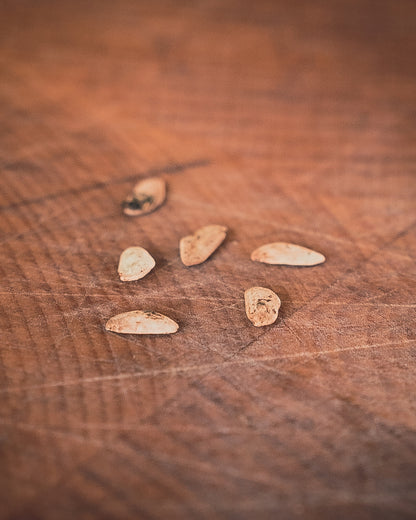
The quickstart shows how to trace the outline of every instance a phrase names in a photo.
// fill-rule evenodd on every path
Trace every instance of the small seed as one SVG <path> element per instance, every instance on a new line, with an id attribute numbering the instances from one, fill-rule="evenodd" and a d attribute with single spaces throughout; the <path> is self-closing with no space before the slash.
<path id="1" fill-rule="evenodd" d="M 278 296 L 271 289 L 260 287 L 253 287 L 245 291 L 244 295 L 245 299 L 245 308 L 248 319 L 252 322 L 254 326 L 259 327 L 272 324 L 276 321 L 281 302 Z"/>
<path id="2" fill-rule="evenodd" d="M 227 228 L 225 226 L 217 225 L 209 225 L 199 229 L 192 235 L 184 237 L 180 240 L 180 256 L 184 265 L 189 266 L 200 264 L 210 257 L 215 250 L 219 247 L 226 237 Z"/>
<path id="3" fill-rule="evenodd" d="M 151 311 L 144 311 L 136 310 L 116 315 L 108 320 L 105 326 L 106 330 L 119 333 L 128 334 L 169 334 L 174 333 L 178 330 L 179 326 L 175 321 L 168 317 L 159 313 Z"/>
<path id="4" fill-rule="evenodd" d="M 162 205 L 166 197 L 166 184 L 164 180 L 156 177 L 152 177 L 139 181 L 134 187 L 132 192 L 123 203 L 123 210 L 126 215 L 133 216 L 137 216 L 147 214 L 153 211 Z"/>
<path id="5" fill-rule="evenodd" d="M 123 251 L 120 257 L 118 268 L 118 271 L 121 281 L 134 281 L 142 278 L 152 270 L 155 265 L 155 261 L 151 255 L 142 247 L 129 247 Z"/>
<path id="6" fill-rule="evenodd" d="M 313 266 L 325 262 L 325 256 L 315 251 L 298 245 L 281 242 L 277 242 L 264 245 L 252 252 L 251 256 L 251 260 L 276 265 L 305 266 Z"/>

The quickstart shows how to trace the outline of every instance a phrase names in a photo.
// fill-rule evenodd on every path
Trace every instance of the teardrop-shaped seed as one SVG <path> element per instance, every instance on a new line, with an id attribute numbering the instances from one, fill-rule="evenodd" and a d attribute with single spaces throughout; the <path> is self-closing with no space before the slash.
<path id="1" fill-rule="evenodd" d="M 206 260 L 219 247 L 226 237 L 227 229 L 225 226 L 217 225 L 209 225 L 199 229 L 192 235 L 184 237 L 180 240 L 180 256 L 184 265 L 189 266 L 200 264 Z"/>
<path id="2" fill-rule="evenodd" d="M 123 203 L 123 210 L 126 215 L 133 216 L 137 216 L 147 214 L 153 211 L 164 203 L 166 196 L 166 183 L 162 178 L 152 177 L 140 181 L 135 185 L 132 192 Z"/>
<path id="3" fill-rule="evenodd" d="M 119 314 L 109 319 L 105 326 L 106 330 L 119 333 L 130 334 L 168 334 L 175 333 L 180 326 L 170 318 L 157 312 L 149 311 L 134 310 L 132 311 Z"/>
<path id="4" fill-rule="evenodd" d="M 142 278 L 152 270 L 155 265 L 155 261 L 151 255 L 142 247 L 129 247 L 123 251 L 120 257 L 118 268 L 118 271 L 121 281 L 134 281 Z"/>
<path id="5" fill-rule="evenodd" d="M 325 262 L 325 256 L 313 250 L 294 244 L 282 242 L 276 242 L 274 243 L 266 244 L 253 251 L 251 255 L 251 260 L 276 265 L 305 266 L 313 266 Z"/>
<path id="6" fill-rule="evenodd" d="M 253 287 L 245 291 L 244 295 L 245 299 L 245 308 L 248 319 L 252 322 L 254 326 L 259 327 L 272 324 L 276 321 L 281 302 L 278 296 L 270 289 L 262 287 Z"/>

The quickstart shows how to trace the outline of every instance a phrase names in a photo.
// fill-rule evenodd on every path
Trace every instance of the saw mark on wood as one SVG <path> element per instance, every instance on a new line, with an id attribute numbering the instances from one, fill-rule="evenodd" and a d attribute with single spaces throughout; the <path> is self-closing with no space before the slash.
<path id="1" fill-rule="evenodd" d="M 359 351 L 386 347 L 393 347 L 399 345 L 408 345 L 416 342 L 416 339 L 400 342 L 395 341 L 383 343 L 354 346 L 337 349 L 333 349 L 311 352 L 301 352 L 278 357 L 274 356 L 267 356 L 261 357 L 230 360 L 215 364 L 194 365 L 147 371 L 92 377 L 87 377 L 74 380 L 17 387 L 1 388 L 0 393 L 16 392 L 44 388 L 52 388 L 63 387 L 120 380 L 124 379 L 166 376 L 175 376 L 190 372 L 196 372 L 215 369 L 220 369 L 228 366 L 237 365 L 251 365 L 255 366 L 258 362 L 276 362 L 295 359 L 306 358 L 313 358 L 347 352 Z"/>
<path id="2" fill-rule="evenodd" d="M 343 244 L 348 244 L 350 245 L 355 242 L 349 239 L 336 237 L 327 233 L 321 231 L 311 230 L 294 226 L 287 225 L 280 223 L 275 226 L 265 217 L 264 219 L 255 217 L 255 216 L 242 211 L 234 211 L 236 210 L 227 212 L 227 218 L 236 218 L 253 223 L 257 223 L 263 227 L 266 223 L 269 228 L 271 227 L 275 229 L 276 234 L 282 233 L 282 231 L 287 231 L 297 233 L 304 235 L 309 235 L 321 237 L 333 242 L 337 242 Z M 169 199 L 171 200 L 177 202 L 182 206 L 192 206 L 200 208 L 204 207 L 216 211 L 218 210 L 218 206 L 215 202 L 211 203 L 206 201 L 195 200 L 181 197 L 176 194 Z M 258 239 L 272 236 L 271 232 L 251 236 L 254 239 Z"/>
<path id="3" fill-rule="evenodd" d="M 77 430 L 88 430 L 106 432 L 137 432 L 150 434 L 155 431 L 161 432 L 161 425 L 158 423 L 139 423 L 134 424 L 112 423 L 91 423 L 87 422 L 77 423 L 70 423 L 69 429 L 63 430 L 56 427 L 45 427 L 35 424 L 19 422 L 5 421 L 0 419 L 0 424 L 9 427 L 14 427 L 41 434 L 55 436 L 68 436 L 68 440 L 82 441 L 91 439 L 91 437 L 77 435 Z M 183 433 L 209 437 L 212 435 L 224 436 L 231 435 L 245 435 L 250 434 L 276 436 L 276 431 L 274 428 L 257 430 L 247 426 L 219 427 L 216 425 L 208 430 L 205 428 L 187 424 L 175 427 L 163 427 L 162 431 L 166 434 L 177 434 Z"/>
<path id="4" fill-rule="evenodd" d="M 0 291 L 0 295 L 7 295 L 15 297 L 20 297 L 35 296 L 43 298 L 53 295 L 56 296 L 69 296 L 78 298 L 85 297 L 112 299 L 114 298 L 131 299 L 137 301 L 137 295 L 133 294 L 107 293 L 90 293 L 86 292 L 80 293 L 50 291 L 48 292 L 22 291 L 18 293 L 11 291 Z M 324 301 L 319 305 L 326 306 L 371 307 L 402 308 L 415 308 L 416 304 L 373 302 L 356 302 L 344 301 L 332 302 Z M 228 303 L 232 303 L 231 308 L 242 304 L 239 299 L 233 298 L 224 298 L 220 300 L 217 298 L 195 296 L 194 301 L 206 301 L 226 306 Z M 290 303 L 296 305 L 303 305 L 310 302 L 306 300 L 281 299 L 281 303 Z M 162 294 L 176 301 L 188 301 L 190 297 L 183 297 L 165 292 Z M 373 297 L 369 297 L 369 299 L 384 296 L 384 295 L 376 295 Z M 160 291 L 158 289 L 154 291 L 156 297 Z M 148 289 L 145 294 L 149 294 Z"/>

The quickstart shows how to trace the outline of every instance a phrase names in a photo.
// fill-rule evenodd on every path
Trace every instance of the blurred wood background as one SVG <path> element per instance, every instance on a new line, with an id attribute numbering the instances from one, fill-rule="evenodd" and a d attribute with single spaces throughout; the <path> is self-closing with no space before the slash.
<path id="1" fill-rule="evenodd" d="M 0 3 L 1 208 L 0 493 L 2 518 L 13 520 L 74 519 L 411 519 L 416 513 L 415 318 L 416 4 L 413 0 L 259 1 L 5 1 Z M 170 337 L 120 336 L 104 332 L 104 323 L 112 314 L 144 307 L 165 313 L 181 323 L 181 331 Z M 298 243 L 325 253 L 327 264 L 305 269 L 268 266 L 249 262 L 253 248 L 277 239 Z M 207 263 L 186 269 L 178 258 L 178 238 L 210 222 L 229 226 L 228 240 Z M 119 205 L 136 179 L 161 174 L 169 184 L 168 201 L 158 212 L 136 220 L 123 216 Z M 256 330 L 244 316 L 243 291 L 254 284 L 273 288 L 282 298 L 281 314 L 275 326 Z M 153 254 L 158 266 L 141 282 L 120 283 L 116 270 L 121 249 L 140 244 Z"/>

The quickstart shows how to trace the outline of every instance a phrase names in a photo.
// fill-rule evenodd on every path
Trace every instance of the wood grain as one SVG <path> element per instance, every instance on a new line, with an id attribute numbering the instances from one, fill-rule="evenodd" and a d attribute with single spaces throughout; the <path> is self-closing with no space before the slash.
<path id="1" fill-rule="evenodd" d="M 411 519 L 416 512 L 415 325 L 415 189 L 416 7 L 414 1 L 247 1 L 68 2 L 2 1 L 0 25 L 1 290 L 0 411 L 1 432 L 0 515 L 7 520 L 208 518 L 229 519 Z M 109 316 L 145 306 L 177 320 L 181 331 L 170 337 L 119 336 L 103 330 Z M 252 250 L 274 240 L 300 244 L 325 254 L 327 263 L 311 268 L 270 266 L 249 261 Z M 178 239 L 211 222 L 229 227 L 226 241 L 209 261 L 189 269 L 180 263 Z M 162 176 L 168 183 L 168 201 L 155 213 L 136 219 L 123 216 L 121 203 L 136 181 L 147 176 Z M 254 285 L 272 288 L 283 301 L 276 325 L 260 330 L 250 325 L 244 313 L 244 290 Z M 120 251 L 132 245 L 144 246 L 156 260 L 156 268 L 142 280 L 123 285 L 116 274 Z"/>

